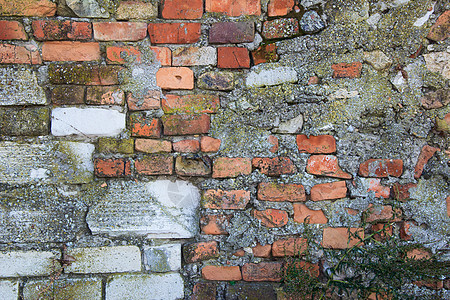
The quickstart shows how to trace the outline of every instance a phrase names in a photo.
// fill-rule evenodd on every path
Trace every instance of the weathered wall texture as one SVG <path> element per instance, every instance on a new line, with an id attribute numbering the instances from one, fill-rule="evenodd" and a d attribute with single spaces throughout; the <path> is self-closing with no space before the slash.
<path id="1" fill-rule="evenodd" d="M 0 0 L 0 192 L 0 299 L 38 299 L 57 295 L 55 299 L 245 299 L 249 297 L 272 299 L 279 297 L 284 256 L 295 254 L 304 238 L 306 216 L 316 238 L 327 248 L 347 248 L 348 228 L 360 229 L 363 216 L 369 216 L 362 230 L 368 235 L 398 212 L 392 232 L 405 240 L 423 243 L 432 253 L 449 248 L 450 238 L 450 103 L 449 92 L 450 66 L 450 6 L 447 1 L 415 0 L 168 0 L 158 1 L 78 0 Z M 450 279 L 443 278 L 438 287 L 450 290 Z M 423 286 L 417 293 L 434 293 Z M 316 253 L 315 262 L 321 259 L 321 251 Z"/>

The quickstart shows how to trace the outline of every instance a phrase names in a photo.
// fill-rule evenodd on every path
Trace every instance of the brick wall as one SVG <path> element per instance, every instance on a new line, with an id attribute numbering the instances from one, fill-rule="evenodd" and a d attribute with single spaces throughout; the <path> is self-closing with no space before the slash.
<path id="1" fill-rule="evenodd" d="M 407 242 L 423 243 L 433 252 L 448 248 L 450 232 L 450 114 L 448 81 L 450 77 L 449 5 L 423 0 L 352 6 L 349 1 L 232 0 L 98 1 L 0 0 L 0 191 L 0 294 L 3 299 L 38 299 L 55 293 L 63 299 L 232 299 L 239 298 L 285 299 L 280 288 L 286 259 L 306 250 L 306 227 L 324 248 L 340 250 L 359 243 L 355 236 L 370 235 L 392 221 L 391 232 Z M 303 265 L 318 275 L 323 253 L 317 252 Z M 448 277 L 440 286 L 443 291 L 450 286 Z"/>

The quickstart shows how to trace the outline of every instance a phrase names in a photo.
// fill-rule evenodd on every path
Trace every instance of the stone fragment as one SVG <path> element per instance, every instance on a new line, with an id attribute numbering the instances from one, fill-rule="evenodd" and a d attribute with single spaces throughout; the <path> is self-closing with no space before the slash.
<path id="1" fill-rule="evenodd" d="M 219 257 L 219 252 L 218 243 L 215 241 L 211 241 L 209 242 L 205 242 L 193 243 L 185 246 L 183 250 L 184 258 L 186 263 L 192 263 Z"/>
<path id="2" fill-rule="evenodd" d="M 217 66 L 220 68 L 228 68 L 233 69 L 246 68 L 250 68 L 250 59 L 249 54 L 247 48 L 239 47 L 220 47 L 217 49 L 218 53 L 218 59 Z"/>
<path id="3" fill-rule="evenodd" d="M 78 17 L 85 18 L 109 18 L 109 14 L 105 8 L 101 6 L 97 0 L 65 0 L 67 5 Z"/>
<path id="4" fill-rule="evenodd" d="M 197 234 L 198 223 L 196 215 L 196 210 L 199 204 L 200 198 L 199 191 L 190 183 L 178 180 L 174 182 L 167 180 L 157 180 L 148 183 L 138 182 L 112 182 L 108 185 L 108 189 L 96 205 L 92 206 L 87 216 L 87 222 L 90 229 L 94 234 L 106 233 L 111 235 L 128 234 L 137 234 L 146 236 L 150 238 L 190 238 Z"/>
<path id="5" fill-rule="evenodd" d="M 246 82 L 246 87 L 257 87 L 270 86 L 277 85 L 285 83 L 294 83 L 298 81 L 297 72 L 293 68 L 289 67 L 280 66 L 276 64 L 264 64 L 251 69 L 253 70 L 247 75 Z"/>
<path id="6" fill-rule="evenodd" d="M 305 32 L 306 33 L 313 33 L 317 32 L 321 30 L 326 27 L 325 23 L 317 12 L 313 10 L 311 10 L 304 13 L 299 23 L 300 25 L 301 30 Z"/>
<path id="7" fill-rule="evenodd" d="M 152 19 L 157 17 L 158 11 L 157 5 L 151 2 L 137 1 L 121 1 L 117 9 L 116 13 L 116 17 L 118 20 L 141 19 L 145 20 Z"/>
<path id="8" fill-rule="evenodd" d="M 359 175 L 366 177 L 390 177 L 388 176 L 400 177 L 403 172 L 403 161 L 400 159 L 370 159 L 360 164 L 359 171 Z"/>
<path id="9" fill-rule="evenodd" d="M 293 9 L 294 5 L 294 0 L 270 0 L 270 1 L 268 5 L 268 15 L 269 17 L 282 16 L 286 15 Z"/>
<path id="10" fill-rule="evenodd" d="M 217 65 L 217 55 L 215 47 L 181 47 L 176 49 L 172 53 L 172 66 L 189 66 L 212 65 Z"/>
<path id="11" fill-rule="evenodd" d="M 253 42 L 254 38 L 255 31 L 253 22 L 220 22 L 212 24 L 212 25 L 209 31 L 209 42 L 213 44 L 227 44 L 248 43 Z"/>
<path id="12" fill-rule="evenodd" d="M 323 233 L 323 238 L 322 245 L 324 248 L 343 249 L 349 248 L 361 243 L 360 241 L 364 238 L 364 231 L 360 228 L 335 228 L 327 227 L 329 228 L 324 228 Z M 353 237 L 356 233 L 360 238 Z"/>
<path id="13" fill-rule="evenodd" d="M 445 118 L 441 119 L 438 117 L 436 117 L 436 130 L 439 131 L 446 132 L 450 132 L 450 113 L 448 113 L 443 117 Z"/>
<path id="14" fill-rule="evenodd" d="M 2 295 L 3 299 L 8 300 L 14 300 L 18 299 L 19 295 L 19 281 L 17 280 L 0 280 L 0 295 Z"/>
<path id="15" fill-rule="evenodd" d="M 275 133 L 296 133 L 300 132 L 303 126 L 303 116 L 304 115 L 300 114 L 299 115 L 291 119 L 281 123 L 277 127 L 272 130 Z"/>
<path id="16" fill-rule="evenodd" d="M 209 162 L 204 160 L 200 158 L 187 158 L 180 156 L 176 157 L 175 170 L 177 175 L 184 176 L 209 176 L 211 173 L 211 166 Z"/>
<path id="17" fill-rule="evenodd" d="M 0 16 L 19 16 L 42 17 L 51 17 L 55 15 L 56 11 L 56 4 L 48 0 L 16 0 L 12 1 L 8 0 L 0 0 Z"/>
<path id="18" fill-rule="evenodd" d="M 233 190 L 229 191 L 208 189 L 204 192 L 202 198 L 202 207 L 212 209 L 245 209 L 250 200 L 250 192 L 242 190 Z"/>
<path id="19" fill-rule="evenodd" d="M 336 181 L 338 182 L 327 183 L 315 185 L 311 188 L 311 201 L 333 200 L 342 198 L 346 197 L 347 193 L 346 181 Z"/>
<path id="20" fill-rule="evenodd" d="M 433 53 L 424 54 L 423 56 L 425 60 L 427 68 L 431 71 L 440 73 L 445 79 L 450 79 L 450 53 L 446 52 L 431 52 Z"/>
<path id="21" fill-rule="evenodd" d="M 276 241 L 272 244 L 272 254 L 274 257 L 295 256 L 303 255 L 304 253 L 307 249 L 307 240 L 303 238 L 289 238 L 285 239 L 281 239 Z"/>
<path id="22" fill-rule="evenodd" d="M 391 58 L 390 58 L 380 50 L 374 50 L 376 51 L 367 52 L 363 52 L 364 56 L 363 57 L 365 62 L 369 63 L 373 68 L 379 71 L 383 70 L 391 66 L 393 62 Z"/>
<path id="23" fill-rule="evenodd" d="M 21 67 L 0 67 L 0 105 L 32 105 L 47 104 L 47 100 L 43 89 L 38 85 L 36 73 L 30 69 L 23 66 Z"/>
<path id="24" fill-rule="evenodd" d="M 260 211 L 256 210 L 252 210 L 252 215 L 261 222 L 261 224 L 269 228 L 271 228 L 282 227 L 286 225 L 288 221 L 288 215 L 286 211 L 277 209 L 268 209 Z"/>
<path id="25" fill-rule="evenodd" d="M 48 280 L 28 280 L 23 289 L 24 299 L 53 299 L 57 300 L 70 299 L 83 299 L 102 300 L 102 282 L 101 278 L 82 278 L 84 279 L 75 278 L 73 279 L 58 279 L 54 281 Z M 46 288 L 50 286 L 52 288 Z"/>
<path id="26" fill-rule="evenodd" d="M 292 37 L 299 34 L 299 24 L 296 18 L 282 18 L 281 19 L 277 19 L 269 21 L 265 21 L 264 24 L 262 34 L 266 39 L 270 39 L 287 38 Z"/>
<path id="27" fill-rule="evenodd" d="M 440 89 L 438 90 L 429 92 L 424 95 L 420 100 L 423 107 L 427 109 L 434 109 L 443 107 L 449 104 L 450 102 L 450 89 Z"/>
<path id="28" fill-rule="evenodd" d="M 261 5 L 260 1 L 248 0 L 237 1 L 233 0 L 225 0 L 221 1 L 209 0 L 205 0 L 205 8 L 206 12 L 214 12 L 223 13 L 231 17 L 237 17 L 243 15 L 255 15 L 259 16 L 261 13 Z"/>
<path id="29" fill-rule="evenodd" d="M 312 155 L 308 160 L 306 171 L 311 174 L 332 177 L 347 179 L 351 179 L 352 177 L 351 175 L 345 172 L 339 167 L 337 157 L 330 155 Z"/>
<path id="30" fill-rule="evenodd" d="M 0 278 L 5 277 L 35 276 L 41 276 L 50 275 L 53 271 L 55 267 L 55 260 L 59 258 L 60 253 L 57 251 L 12 251 L 8 252 L 0 252 Z"/>
<path id="31" fill-rule="evenodd" d="M 450 33 L 450 10 L 448 10 L 442 14 L 437 20 L 435 24 L 431 27 L 430 31 L 427 36 L 428 39 L 435 41 L 442 41 L 449 37 Z"/>
<path id="32" fill-rule="evenodd" d="M 258 186 L 257 199 L 263 201 L 274 201 L 278 202 L 285 201 L 293 202 L 300 201 L 306 201 L 306 196 L 304 187 L 300 184 L 288 184 L 266 183 L 260 183 Z"/>
<path id="33" fill-rule="evenodd" d="M 144 247 L 144 263 L 146 270 L 159 273 L 163 272 L 178 271 L 181 267 L 181 244 L 165 244 L 160 246 Z"/>
<path id="34" fill-rule="evenodd" d="M 336 152 L 336 141 L 334 137 L 330 135 L 309 136 L 303 135 L 297 135 L 296 140 L 297 145 L 300 152 L 305 152 L 313 154 L 324 153 L 322 154 L 327 154 Z"/>
<path id="35" fill-rule="evenodd" d="M 357 97 L 359 93 L 357 90 L 351 91 L 346 90 L 348 89 L 340 88 L 334 92 L 328 95 L 328 96 L 330 100 L 343 99 L 347 99 Z"/>
<path id="36" fill-rule="evenodd" d="M 414 178 L 417 179 L 421 177 L 424 168 L 429 159 L 438 151 L 441 149 L 433 147 L 426 145 L 424 146 L 423 146 L 420 154 L 417 161 L 414 171 Z"/>
<path id="37" fill-rule="evenodd" d="M 99 86 L 97 87 L 87 87 L 86 92 L 86 103 L 96 105 L 123 105 L 124 101 L 124 92 L 117 86 Z"/>
<path id="38" fill-rule="evenodd" d="M 221 71 L 223 72 L 216 72 L 210 71 L 212 72 L 207 72 L 200 75 L 197 82 L 199 88 L 202 89 L 213 90 L 228 91 L 234 89 L 234 74 L 231 72 Z"/>
<path id="39" fill-rule="evenodd" d="M 325 224 L 329 221 L 325 215 L 322 210 L 314 210 L 310 209 L 304 204 L 299 203 L 295 203 L 293 204 L 294 214 L 294 221 L 299 223 L 318 224 Z"/>
<path id="40" fill-rule="evenodd" d="M 232 281 L 241 280 L 242 278 L 241 272 L 239 266 L 219 266 L 207 265 L 209 266 L 204 266 L 202 269 L 202 278 L 209 280 Z"/>
<path id="41" fill-rule="evenodd" d="M 0 107 L 0 134 L 4 136 L 39 136 L 48 135 L 49 121 L 50 123 L 49 109 L 45 107 L 29 107 L 25 108 L 13 107 Z"/>

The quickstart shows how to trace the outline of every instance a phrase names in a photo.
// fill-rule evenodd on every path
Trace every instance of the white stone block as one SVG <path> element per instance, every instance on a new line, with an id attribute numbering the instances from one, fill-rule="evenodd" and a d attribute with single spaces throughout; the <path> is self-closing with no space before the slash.
<path id="1" fill-rule="evenodd" d="M 126 114 L 113 109 L 97 108 L 80 108 L 70 107 L 68 108 L 56 108 L 52 110 L 51 127 L 51 131 L 54 136 L 68 136 L 72 135 L 83 136 L 115 136 L 121 133 L 125 129 L 126 123 Z"/>
<path id="2" fill-rule="evenodd" d="M 106 300 L 140 300 L 144 299 L 149 300 L 165 300 L 184 299 L 184 286 L 182 278 L 178 272 L 158 275 L 155 274 L 151 275 L 116 275 L 109 278 L 106 288 Z"/>
<path id="3" fill-rule="evenodd" d="M 155 272 L 159 272 L 178 271 L 181 267 L 181 244 L 167 244 L 165 245 L 148 247 L 144 248 L 144 264 L 146 269 Z"/>
<path id="4" fill-rule="evenodd" d="M 51 299 L 58 300 L 68 299 L 73 300 L 102 300 L 102 278 L 76 278 L 74 279 L 59 279 L 55 281 L 45 280 L 30 280 L 26 282 L 23 291 L 24 299 L 29 300 Z"/>
<path id="5" fill-rule="evenodd" d="M 252 68 L 251 72 L 247 75 L 246 82 L 246 87 L 253 87 L 270 86 L 277 85 L 290 82 L 291 83 L 298 82 L 297 72 L 293 68 L 289 67 L 282 66 L 270 64 L 263 64 Z"/>
<path id="6" fill-rule="evenodd" d="M 14 280 L 1 280 L 0 283 L 0 295 L 2 300 L 17 300 L 18 298 L 19 286 L 19 282 Z"/>
<path id="7" fill-rule="evenodd" d="M 32 276 L 38 276 L 49 275 L 53 270 L 57 270 L 60 266 L 58 260 L 60 253 L 56 251 L 12 251 L 10 252 L 6 252 L 0 253 L 0 277 L 9 277 Z"/>

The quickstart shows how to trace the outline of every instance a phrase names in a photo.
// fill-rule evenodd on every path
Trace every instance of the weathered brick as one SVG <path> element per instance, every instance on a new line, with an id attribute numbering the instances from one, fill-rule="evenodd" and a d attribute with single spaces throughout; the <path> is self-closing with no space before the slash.
<path id="1" fill-rule="evenodd" d="M 277 289 L 277 284 L 273 284 L 272 282 L 246 282 L 241 281 L 226 286 L 225 299 L 280 299 L 282 298 L 277 298 L 279 293 Z"/>
<path id="2" fill-rule="evenodd" d="M 347 179 L 351 179 L 352 177 L 351 175 L 345 172 L 339 167 L 337 157 L 330 155 L 312 155 L 308 160 L 307 164 L 306 171 L 311 174 L 324 176 L 340 178 Z"/>
<path id="3" fill-rule="evenodd" d="M 364 233 L 363 229 L 359 228 L 335 228 L 327 227 L 329 228 L 324 228 L 323 233 L 323 238 L 322 245 L 324 248 L 343 249 L 354 246 L 361 243 L 360 242 L 364 237 Z M 355 233 L 360 238 L 354 237 Z"/>
<path id="4" fill-rule="evenodd" d="M 200 94 L 196 94 L 180 96 L 177 95 L 167 94 L 163 100 L 162 98 L 161 105 L 163 110 L 166 114 L 183 113 L 191 114 L 192 113 L 216 113 L 220 106 L 220 101 L 219 96 L 214 95 Z"/>
<path id="5" fill-rule="evenodd" d="M 268 15 L 269 17 L 282 16 L 286 15 L 293 9 L 294 5 L 294 0 L 270 0 L 270 1 L 268 5 Z"/>
<path id="6" fill-rule="evenodd" d="M 368 192 L 373 191 L 376 197 L 380 198 L 381 197 L 385 198 L 389 198 L 390 194 L 390 188 L 386 186 L 381 185 L 381 179 L 371 178 L 366 178 L 368 179 L 364 182 L 366 186 Z"/>
<path id="7" fill-rule="evenodd" d="M 216 235 L 227 235 L 228 233 L 226 230 L 226 228 L 229 224 L 232 215 L 204 215 L 206 216 L 202 216 L 200 220 L 200 224 L 201 230 L 203 234 Z"/>
<path id="8" fill-rule="evenodd" d="M 347 193 L 346 181 L 338 181 L 336 182 L 319 184 L 312 187 L 310 192 L 311 196 L 311 200 L 314 201 L 331 200 L 338 199 L 346 197 Z"/>
<path id="9" fill-rule="evenodd" d="M 134 152 L 134 139 L 122 139 L 103 137 L 98 139 L 98 152 L 105 153 L 114 153 L 133 154 Z"/>
<path id="10" fill-rule="evenodd" d="M 206 0 L 205 6 L 206 12 L 216 12 L 223 13 L 229 16 L 254 15 L 261 15 L 261 5 L 259 0 L 242 0 L 238 1 L 232 0 Z"/>
<path id="11" fill-rule="evenodd" d="M 93 22 L 94 39 L 100 41 L 136 41 L 141 40 L 145 38 L 147 34 L 147 24 L 138 22 Z"/>
<path id="12" fill-rule="evenodd" d="M 197 82 L 198 88 L 202 89 L 211 90 L 228 91 L 234 89 L 234 74 L 231 72 L 223 71 L 221 72 L 207 72 L 200 75 Z"/>
<path id="13" fill-rule="evenodd" d="M 181 269 L 181 243 L 173 243 L 171 244 L 164 244 L 157 246 L 144 247 L 143 251 L 144 253 L 144 265 L 146 270 L 153 272 L 162 273 L 164 272 L 177 271 Z"/>
<path id="14" fill-rule="evenodd" d="M 103 105 L 123 105 L 124 101 L 124 93 L 119 87 L 115 86 L 95 86 L 91 87 L 87 87 L 86 92 L 86 104 Z"/>
<path id="15" fill-rule="evenodd" d="M 143 139 L 136 139 L 135 144 L 135 150 L 138 151 L 148 153 L 170 152 L 172 151 L 172 143 L 169 141 L 165 140 Z"/>
<path id="16" fill-rule="evenodd" d="M 442 15 L 441 14 L 435 23 L 431 28 L 429 34 L 428 32 L 427 38 L 430 39 L 434 41 L 442 41 L 449 37 L 450 35 L 450 10 L 445 11 Z"/>
<path id="17" fill-rule="evenodd" d="M 0 252 L 0 278 L 5 277 L 34 276 L 39 276 L 50 275 L 55 267 L 55 260 L 59 258 L 60 253 L 56 251 L 9 251 L 9 252 Z"/>
<path id="18" fill-rule="evenodd" d="M 200 143 L 198 140 L 190 139 L 186 139 L 188 140 L 183 140 L 176 142 L 173 143 L 173 148 L 175 152 L 194 153 L 199 152 L 200 150 Z"/>
<path id="19" fill-rule="evenodd" d="M 141 54 L 139 50 L 135 47 L 131 46 L 121 46 L 123 47 L 115 46 L 107 46 L 106 51 L 108 62 L 114 63 L 118 63 L 122 64 L 126 62 L 126 59 L 133 59 L 137 62 L 141 62 Z"/>
<path id="20" fill-rule="evenodd" d="M 252 252 L 255 257 L 261 257 L 266 258 L 270 257 L 272 250 L 272 245 L 270 244 L 262 245 L 258 243 L 255 247 L 252 247 Z"/>
<path id="21" fill-rule="evenodd" d="M 307 240 L 302 238 L 288 238 L 286 239 L 282 239 L 275 241 L 272 245 L 272 254 L 274 257 L 295 256 L 302 255 L 307 249 Z"/>
<path id="22" fill-rule="evenodd" d="M 0 20 L 0 40 L 27 40 L 27 34 L 26 34 L 23 26 L 22 23 L 15 21 Z"/>
<path id="23" fill-rule="evenodd" d="M 102 278 L 88 278 L 40 279 L 32 279 L 27 281 L 23 288 L 23 299 L 88 299 L 97 300 L 102 299 Z"/>
<path id="24" fill-rule="evenodd" d="M 413 183 L 411 183 L 399 184 L 397 181 L 391 188 L 391 194 L 395 199 L 400 201 L 404 201 L 410 198 L 410 189 L 417 187 L 417 184 Z"/>
<path id="25" fill-rule="evenodd" d="M 191 300 L 214 300 L 216 299 L 217 291 L 217 286 L 215 283 L 211 282 L 198 282 L 194 285 L 193 292 L 191 298 Z"/>
<path id="26" fill-rule="evenodd" d="M 431 157 L 438 151 L 440 151 L 440 149 L 438 148 L 432 147 L 428 145 L 424 145 L 422 149 L 417 161 L 414 171 L 414 178 L 417 179 L 422 175 L 423 169 L 426 164 Z"/>
<path id="27" fill-rule="evenodd" d="M 44 17 L 50 17 L 55 15 L 56 11 L 56 4 L 48 0 L 17 0 L 13 1 L 7 0 L 0 0 L 0 16 L 21 16 Z"/>
<path id="28" fill-rule="evenodd" d="M 407 241 L 411 240 L 412 236 L 410 232 L 409 233 L 410 226 L 411 228 L 411 223 L 409 222 L 401 222 L 399 232 L 399 237 L 403 240 Z"/>
<path id="29" fill-rule="evenodd" d="M 66 20 L 35 20 L 32 22 L 33 36 L 38 40 L 90 40 L 92 37 L 92 27 L 91 23 L 87 22 L 77 22 Z"/>
<path id="30" fill-rule="evenodd" d="M 276 202 L 284 201 L 288 201 L 292 202 L 299 201 L 306 201 L 306 196 L 304 187 L 300 184 L 288 184 L 266 183 L 261 183 L 258 185 L 258 189 L 257 196 L 258 200 L 267 201 L 278 201 Z"/>
<path id="31" fill-rule="evenodd" d="M 159 109 L 161 105 L 160 104 L 161 92 L 157 90 L 150 90 L 142 97 L 134 97 L 132 93 L 128 93 L 127 96 L 127 101 L 129 111 L 150 110 L 155 109 Z"/>
<path id="32" fill-rule="evenodd" d="M 131 175 L 131 163 L 128 159 L 122 158 L 112 159 L 108 159 L 96 158 L 94 161 L 94 167 L 95 175 L 99 177 L 122 177 Z"/>
<path id="33" fill-rule="evenodd" d="M 279 144 L 278 139 L 276 136 L 271 135 L 268 138 L 268 142 L 273 146 L 268 150 L 272 153 L 276 153 L 277 152 L 279 148 Z"/>
<path id="34" fill-rule="evenodd" d="M 44 61 L 92 61 L 101 59 L 100 51 L 100 47 L 98 43 L 94 42 L 82 42 L 62 41 L 60 42 L 44 42 L 42 48 L 42 57 Z"/>
<path id="35" fill-rule="evenodd" d="M 204 266 L 202 269 L 202 278 L 209 280 L 228 281 L 232 281 L 241 280 L 242 278 L 241 272 L 239 266 L 214 266 L 210 265 L 208 266 Z"/>
<path id="36" fill-rule="evenodd" d="M 242 276 L 244 281 L 272 281 L 276 282 L 281 281 L 282 277 L 282 273 L 283 263 L 281 262 L 261 262 L 257 264 L 255 263 L 247 263 L 243 265 L 242 270 Z"/>
<path id="37" fill-rule="evenodd" d="M 201 23 L 152 23 L 148 25 L 148 30 L 150 38 L 152 44 L 188 44 L 195 43 L 200 40 L 201 27 Z"/>
<path id="38" fill-rule="evenodd" d="M 152 155 L 148 155 L 141 158 L 136 159 L 135 164 L 135 168 L 137 173 L 144 175 L 169 175 L 173 174 L 173 157 L 169 155 L 159 154 L 154 154 Z"/>
<path id="39" fill-rule="evenodd" d="M 277 47 L 275 43 L 274 43 L 262 45 L 256 50 L 251 52 L 251 53 L 253 60 L 254 65 L 257 65 L 263 63 L 274 62 L 278 61 L 279 57 L 277 53 Z"/>
<path id="40" fill-rule="evenodd" d="M 203 13 L 203 0 L 193 0 L 189 1 L 181 0 L 165 0 L 162 11 L 162 17 L 165 19 L 198 19 L 202 17 Z"/>
<path id="41" fill-rule="evenodd" d="M 202 198 L 202 205 L 204 208 L 215 209 L 245 209 L 250 200 L 250 192 L 242 190 L 233 190 L 229 191 L 208 189 L 204 192 Z"/>
<path id="42" fill-rule="evenodd" d="M 232 44 L 252 42 L 254 38 L 255 31 L 253 22 L 220 22 L 212 24 L 212 25 L 209 31 L 209 42 L 213 44 Z"/>
<path id="43" fill-rule="evenodd" d="M 6 44 L 0 44 L 0 64 L 41 64 L 42 60 L 39 52 L 37 47 L 31 44 L 27 44 L 26 46 L 22 46 Z"/>
<path id="44" fill-rule="evenodd" d="M 375 223 L 377 224 L 372 224 L 371 229 L 374 235 L 373 236 L 374 239 L 378 241 L 383 241 L 392 237 L 393 235 L 393 227 L 392 225 L 386 226 L 386 224 L 384 223 Z"/>
<path id="45" fill-rule="evenodd" d="M 184 259 L 186 263 L 192 263 L 219 257 L 219 249 L 217 241 L 210 241 L 208 242 L 201 242 L 189 244 L 183 247 Z"/>
<path id="46" fill-rule="evenodd" d="M 269 21 L 265 21 L 264 24 L 262 34 L 266 39 L 289 38 L 299 34 L 299 25 L 297 19 L 293 18 L 280 18 L 282 19 L 277 19 Z"/>
<path id="47" fill-rule="evenodd" d="M 333 70 L 333 78 L 356 78 L 360 77 L 362 68 L 362 63 L 360 62 L 353 62 L 351 63 L 342 63 L 334 64 L 331 66 Z"/>
<path id="48" fill-rule="evenodd" d="M 223 178 L 236 177 L 240 175 L 246 175 L 250 174 L 252 170 L 251 161 L 249 158 L 233 158 L 219 157 L 214 160 L 213 171 L 212 178 Z"/>
<path id="49" fill-rule="evenodd" d="M 169 66 L 172 64 L 171 60 L 172 54 L 170 48 L 166 47 L 150 47 L 150 50 L 154 52 L 156 61 L 158 61 L 160 62 L 162 66 Z"/>
<path id="50" fill-rule="evenodd" d="M 413 284 L 417 285 L 419 287 L 425 287 L 429 289 L 435 290 L 439 290 L 443 288 L 444 284 L 442 280 L 424 280 L 420 281 L 413 281 Z"/>
<path id="51" fill-rule="evenodd" d="M 144 114 L 139 113 L 135 113 L 130 115 L 130 122 L 131 132 L 132 136 L 141 137 L 147 137 L 160 138 L 162 130 L 160 120 Z"/>
<path id="52" fill-rule="evenodd" d="M 300 152 L 304 152 L 318 154 L 328 154 L 336 152 L 336 141 L 334 137 L 330 135 L 309 136 L 303 135 L 297 135 L 296 141 L 298 148 Z"/>
<path id="53" fill-rule="evenodd" d="M 93 66 L 78 64 L 66 64 L 62 65 L 52 64 L 48 66 L 49 81 L 53 84 L 65 84 L 88 85 L 115 85 L 119 84 L 118 74 L 122 69 L 122 67 L 116 66 L 111 66 L 97 65 Z"/>
<path id="54" fill-rule="evenodd" d="M 393 207 L 388 205 L 386 206 L 382 206 L 374 207 L 371 203 L 366 211 L 366 222 L 392 221 L 400 221 L 401 211 L 401 209 L 396 209 L 394 213 Z"/>
<path id="55" fill-rule="evenodd" d="M 320 224 L 325 224 L 329 221 L 325 215 L 322 210 L 314 210 L 310 209 L 304 204 L 299 203 L 295 203 L 293 204 L 294 214 L 294 221 L 299 223 Z"/>
<path id="56" fill-rule="evenodd" d="M 177 175 L 184 176 L 209 176 L 211 173 L 211 165 L 200 158 L 190 158 L 179 156 L 176 159 L 175 170 Z"/>
<path id="57" fill-rule="evenodd" d="M 172 53 L 172 66 L 188 66 L 211 65 L 217 65 L 217 55 L 215 47 L 181 47 L 176 49 Z"/>
<path id="58" fill-rule="evenodd" d="M 167 67 L 165 68 L 161 68 L 157 71 L 156 75 L 156 79 L 157 85 L 163 89 L 194 89 L 194 75 L 192 70 L 188 68 L 184 67 Z"/>
<path id="59" fill-rule="evenodd" d="M 52 104 L 57 105 L 70 105 L 83 104 L 84 100 L 85 88 L 82 86 L 75 86 L 64 85 L 60 86 L 56 86 L 51 89 L 50 96 Z"/>
<path id="60" fill-rule="evenodd" d="M 254 168 L 259 168 L 261 173 L 270 176 L 279 176 L 283 174 L 292 174 L 298 171 L 297 169 L 289 157 L 276 157 L 274 158 L 252 158 L 252 164 Z"/>
<path id="61" fill-rule="evenodd" d="M 237 47 L 220 47 L 217 49 L 218 53 L 218 67 L 221 68 L 250 68 L 250 59 L 249 54 L 247 48 Z"/>
<path id="62" fill-rule="evenodd" d="M 309 79 L 307 84 L 310 85 L 315 85 L 320 83 L 320 78 L 317 76 L 311 76 Z"/>
<path id="63" fill-rule="evenodd" d="M 219 151 L 221 143 L 221 140 L 206 136 L 202 136 L 200 141 L 201 151 L 204 152 L 215 152 Z"/>
<path id="64" fill-rule="evenodd" d="M 148 20 L 157 17 L 158 11 L 157 5 L 151 2 L 137 1 L 133 0 L 131 1 L 121 1 L 117 9 L 116 13 L 116 17 L 118 20 L 141 19 Z"/>
<path id="65" fill-rule="evenodd" d="M 407 252 L 406 256 L 410 259 L 420 260 L 421 259 L 428 259 L 432 256 L 429 250 L 422 248 L 415 248 L 417 249 L 412 249 Z"/>
<path id="66" fill-rule="evenodd" d="M 288 221 L 288 215 L 286 211 L 277 209 L 267 209 L 262 211 L 254 210 L 252 211 L 252 215 L 261 222 L 261 224 L 269 228 L 271 228 L 282 227 L 286 225 Z"/>
<path id="67" fill-rule="evenodd" d="M 400 177 L 403 171 L 403 161 L 400 159 L 370 159 L 360 164 L 359 171 L 359 176 L 370 177 L 390 177 L 388 176 Z"/>
<path id="68" fill-rule="evenodd" d="M 208 133 L 210 126 L 210 116 L 206 114 L 185 114 L 183 115 L 164 115 L 162 119 L 164 130 L 164 135 L 184 135 L 201 134 Z"/>
<path id="69" fill-rule="evenodd" d="M 446 200 L 447 208 L 447 216 L 450 216 L 450 196 L 448 196 Z"/>
<path id="70" fill-rule="evenodd" d="M 48 135 L 49 133 L 50 114 L 48 107 L 28 107 L 24 108 L 16 107 L 5 107 L 0 109 L 0 135 L 5 136 L 35 136 Z"/>

